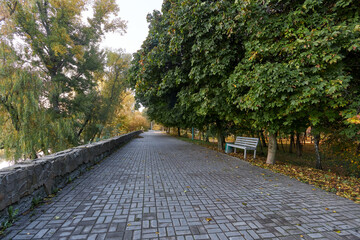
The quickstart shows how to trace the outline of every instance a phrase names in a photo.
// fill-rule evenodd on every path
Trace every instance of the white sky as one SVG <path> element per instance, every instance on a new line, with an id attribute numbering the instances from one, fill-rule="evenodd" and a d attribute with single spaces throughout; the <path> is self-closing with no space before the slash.
<path id="1" fill-rule="evenodd" d="M 120 8 L 119 17 L 123 20 L 127 20 L 127 33 L 121 36 L 120 34 L 107 34 L 101 46 L 115 49 L 123 48 L 128 53 L 132 53 L 136 52 L 140 48 L 148 33 L 148 24 L 146 20 L 147 13 L 152 13 L 154 9 L 161 10 L 163 0 L 117 0 L 117 3 Z"/>

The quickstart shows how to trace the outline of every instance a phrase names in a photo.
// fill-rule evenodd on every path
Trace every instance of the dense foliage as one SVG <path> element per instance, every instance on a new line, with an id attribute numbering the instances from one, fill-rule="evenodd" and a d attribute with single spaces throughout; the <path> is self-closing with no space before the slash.
<path id="1" fill-rule="evenodd" d="M 117 15 L 119 9 L 114 0 L 98 0 L 92 1 L 80 0 L 32 0 L 28 1 L 10 0 L 0 0 L 0 25 L 1 29 L 0 46 L 0 148 L 6 150 L 7 156 L 16 160 L 20 158 L 35 158 L 42 154 L 47 154 L 121 132 L 123 122 L 118 121 L 117 125 L 112 124 L 115 118 L 122 117 L 117 114 L 122 108 L 121 104 L 128 85 L 125 80 L 125 75 L 132 57 L 120 50 L 116 51 L 103 50 L 98 47 L 105 33 L 111 31 L 121 34 L 125 31 L 126 25 Z M 89 15 L 85 21 L 84 14 Z"/>
<path id="2" fill-rule="evenodd" d="M 360 4 L 357 0 L 317 1 L 302 0 L 288 1 L 277 0 L 223 1 L 177 0 L 164 2 L 162 12 L 155 12 L 148 17 L 150 32 L 141 49 L 135 54 L 129 80 L 136 91 L 137 100 L 149 108 L 149 117 L 167 126 L 207 128 L 216 126 L 219 143 L 226 129 L 238 129 L 234 134 L 248 134 L 257 136 L 259 132 L 265 131 L 269 137 L 269 142 L 267 163 L 273 164 L 275 160 L 277 136 L 281 134 L 294 136 L 310 127 L 317 151 L 318 159 L 317 167 L 321 168 L 319 145 L 321 137 L 337 133 L 354 144 L 359 144 L 359 115 L 360 109 L 359 86 L 360 24 Z"/>

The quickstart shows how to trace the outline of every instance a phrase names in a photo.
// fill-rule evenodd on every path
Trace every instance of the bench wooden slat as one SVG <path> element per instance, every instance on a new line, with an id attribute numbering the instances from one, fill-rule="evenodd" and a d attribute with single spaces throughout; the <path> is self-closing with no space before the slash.
<path id="1" fill-rule="evenodd" d="M 236 137 L 236 139 L 240 139 L 251 140 L 258 140 L 258 138 L 244 137 Z"/>

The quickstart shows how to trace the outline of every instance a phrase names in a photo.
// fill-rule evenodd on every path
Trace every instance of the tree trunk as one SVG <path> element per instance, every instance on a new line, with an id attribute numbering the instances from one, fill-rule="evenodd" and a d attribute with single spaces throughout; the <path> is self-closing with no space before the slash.
<path id="1" fill-rule="evenodd" d="M 223 140 L 222 128 L 221 124 L 217 121 L 216 123 L 217 129 L 217 136 L 218 146 L 218 150 L 223 150 L 224 143 Z"/>
<path id="2" fill-rule="evenodd" d="M 295 141 L 293 140 L 295 140 L 294 137 L 294 132 L 291 132 L 290 139 L 289 153 L 293 153 L 293 146 Z"/>
<path id="3" fill-rule="evenodd" d="M 298 157 L 302 156 L 302 147 L 300 139 L 300 133 L 296 132 L 296 146 L 297 156 L 300 156 Z"/>
<path id="4" fill-rule="evenodd" d="M 29 157 L 30 157 L 31 160 L 37 159 L 38 157 L 36 152 L 33 148 L 32 151 Z"/>
<path id="5" fill-rule="evenodd" d="M 285 149 L 282 141 L 282 137 L 280 135 L 280 142 L 283 152 L 285 152 Z"/>
<path id="6" fill-rule="evenodd" d="M 180 137 L 181 136 L 180 129 L 178 126 L 178 136 Z"/>
<path id="7" fill-rule="evenodd" d="M 314 137 L 314 142 L 316 153 L 317 158 L 316 163 L 316 169 L 322 169 L 321 157 L 320 152 L 319 146 L 320 138 L 320 134 L 315 134 Z"/>
<path id="8" fill-rule="evenodd" d="M 276 135 L 272 133 L 270 133 L 269 136 L 269 140 L 268 151 L 266 163 L 269 164 L 274 164 L 275 162 L 276 152 L 277 148 L 277 144 Z"/>
<path id="9" fill-rule="evenodd" d="M 264 155 L 263 142 L 261 141 L 259 141 L 260 148 L 261 154 L 262 155 Z M 261 138 L 260 134 L 261 135 L 260 131 L 258 135 L 258 136 L 260 140 Z"/>
<path id="10" fill-rule="evenodd" d="M 263 146 L 263 147 L 267 147 L 266 140 L 265 142 L 265 137 L 262 130 L 261 132 L 260 130 L 260 138 L 262 142 Z"/>

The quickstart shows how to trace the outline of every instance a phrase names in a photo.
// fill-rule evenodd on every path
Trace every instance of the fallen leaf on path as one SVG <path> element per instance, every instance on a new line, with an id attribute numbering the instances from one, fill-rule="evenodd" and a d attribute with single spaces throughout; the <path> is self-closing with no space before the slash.
<path id="1" fill-rule="evenodd" d="M 207 223 L 208 222 L 212 221 L 212 218 L 206 218 Z"/>

